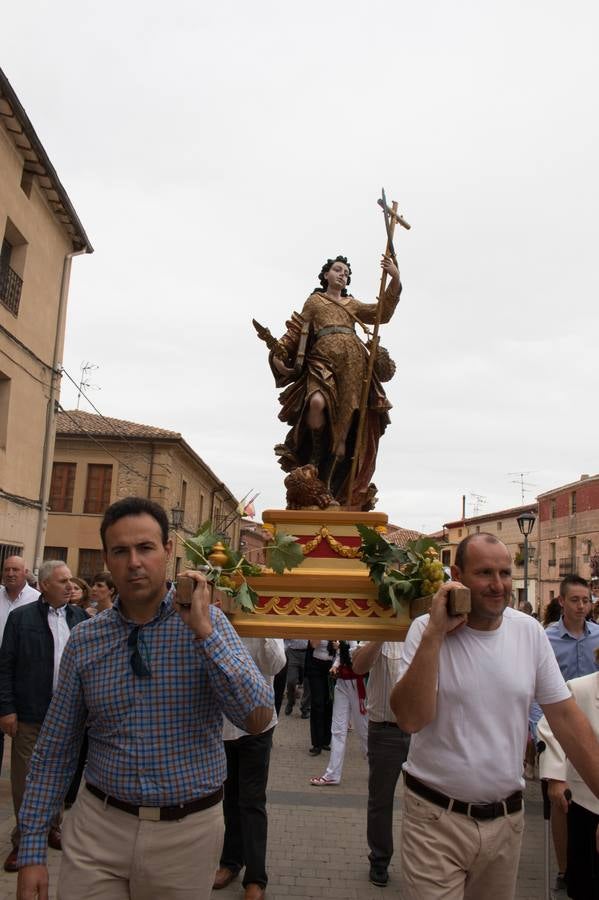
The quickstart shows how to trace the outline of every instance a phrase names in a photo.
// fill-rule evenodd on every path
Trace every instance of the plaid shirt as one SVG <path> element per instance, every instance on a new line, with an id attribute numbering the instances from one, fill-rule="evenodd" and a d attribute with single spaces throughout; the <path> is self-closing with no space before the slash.
<path id="1" fill-rule="evenodd" d="M 173 608 L 172 590 L 163 599 L 156 617 L 139 629 L 138 646 L 142 657 L 151 670 L 151 677 L 137 677 L 130 666 L 131 649 L 126 643 L 134 624 L 122 616 L 117 599 L 113 607 L 74 628 L 62 657 L 59 681 L 31 760 L 26 792 L 19 816 L 21 834 L 19 866 L 45 863 L 47 833 L 75 772 L 84 726 L 89 726 L 89 743 L 86 780 L 118 799 L 140 806 L 171 806 L 211 794 L 220 788 L 226 778 L 226 763 L 222 740 L 222 714 L 241 728 L 253 708 L 273 706 L 273 694 L 221 610 L 209 607 L 214 630 L 206 640 L 197 640 Z"/>

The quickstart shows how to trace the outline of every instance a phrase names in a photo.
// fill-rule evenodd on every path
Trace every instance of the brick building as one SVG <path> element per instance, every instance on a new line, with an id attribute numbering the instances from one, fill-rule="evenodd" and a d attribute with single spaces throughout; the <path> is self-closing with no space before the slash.
<path id="1" fill-rule="evenodd" d="M 238 502 L 227 487 L 177 432 L 79 411 L 58 412 L 50 497 L 50 509 L 44 557 L 64 559 L 73 572 L 84 578 L 89 578 L 103 567 L 99 527 L 102 515 L 108 505 L 118 499 L 131 495 L 147 497 L 163 505 L 171 522 L 182 520 L 173 533 L 174 546 L 172 576 L 185 565 L 184 538 L 196 533 L 199 525 L 209 519 L 218 528 L 225 526 L 233 548 L 239 545 L 240 519 L 235 513 Z"/>
<path id="2" fill-rule="evenodd" d="M 524 539 L 518 527 L 517 518 L 523 513 L 531 513 L 538 517 L 537 503 L 530 503 L 525 505 L 458 520 L 444 525 L 446 536 L 446 544 L 441 552 L 442 563 L 447 566 L 454 564 L 457 545 L 462 539 L 473 533 L 486 532 L 496 535 L 507 547 L 513 559 L 513 582 L 514 602 L 519 602 L 524 597 Z M 528 594 L 528 600 L 537 611 L 538 591 L 538 559 L 539 523 L 537 518 L 529 539 Z"/>
<path id="3" fill-rule="evenodd" d="M 7 554 L 21 553 L 30 569 L 38 566 L 41 560 L 47 517 L 47 502 L 54 441 L 54 413 L 59 391 L 70 273 L 73 256 L 92 252 L 92 248 L 68 196 L 22 105 L 4 73 L 0 69 L 0 568 Z"/>
<path id="4" fill-rule="evenodd" d="M 258 523 L 249 518 L 243 517 L 240 522 L 240 541 L 239 548 L 249 560 L 250 562 L 265 565 L 265 554 L 264 549 L 270 538 L 269 532 Z"/>
<path id="5" fill-rule="evenodd" d="M 541 602 L 544 607 L 553 597 L 558 595 L 560 581 L 566 574 L 575 573 L 592 580 L 595 593 L 599 592 L 599 475 L 582 475 L 579 480 L 540 494 L 538 498 L 539 512 L 539 557 Z"/>

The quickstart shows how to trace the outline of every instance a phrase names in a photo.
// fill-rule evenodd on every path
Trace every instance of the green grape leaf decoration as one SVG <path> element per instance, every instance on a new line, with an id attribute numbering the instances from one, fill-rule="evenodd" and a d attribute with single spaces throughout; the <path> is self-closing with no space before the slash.
<path id="1" fill-rule="evenodd" d="M 295 536 L 291 535 L 275 530 L 271 543 L 265 548 L 267 565 L 277 574 L 282 575 L 286 569 L 292 570 L 303 562 L 304 558 L 302 547 Z"/>

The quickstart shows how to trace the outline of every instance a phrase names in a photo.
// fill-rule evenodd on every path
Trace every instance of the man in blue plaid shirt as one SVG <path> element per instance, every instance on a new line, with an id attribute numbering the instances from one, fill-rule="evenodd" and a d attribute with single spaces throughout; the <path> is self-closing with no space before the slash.
<path id="1" fill-rule="evenodd" d="M 165 580 L 171 549 L 166 515 L 161 506 L 142 498 L 125 498 L 108 508 L 100 527 L 106 562 L 119 592 L 114 606 L 74 628 L 62 658 L 59 682 L 32 758 L 29 778 L 20 816 L 18 900 L 47 900 L 46 838 L 49 824 L 60 805 L 73 775 L 85 724 L 90 734 L 85 786 L 63 827 L 63 852 L 58 885 L 59 900 L 79 900 L 88 896 L 98 900 L 201 900 L 209 897 L 223 841 L 222 790 L 227 768 L 222 741 L 222 714 L 247 733 L 259 734 L 272 718 L 273 694 L 222 612 L 210 603 L 210 591 L 202 574 L 188 573 L 196 582 L 190 607 L 181 605 Z"/>

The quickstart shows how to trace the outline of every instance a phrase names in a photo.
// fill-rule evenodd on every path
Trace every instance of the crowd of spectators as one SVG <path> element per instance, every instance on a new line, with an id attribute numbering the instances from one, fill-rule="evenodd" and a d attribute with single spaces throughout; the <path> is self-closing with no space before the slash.
<path id="1" fill-rule="evenodd" d="M 305 750 L 314 758 L 328 753 L 323 773 L 310 778 L 311 786 L 327 788 L 340 784 L 349 729 L 368 763 L 368 800 L 365 815 L 365 845 L 372 884 L 387 886 L 393 847 L 394 794 L 403 771 L 403 829 L 398 866 L 402 899 L 477 898 L 508 900 L 514 895 L 523 828 L 524 749 L 530 720 L 531 734 L 542 739 L 541 775 L 549 779 L 555 851 L 559 869 L 555 891 L 576 900 L 599 898 L 599 673 L 599 631 L 587 581 L 569 575 L 538 623 L 531 605 L 513 609 L 510 556 L 495 535 L 474 534 L 460 544 L 449 581 L 434 596 L 430 613 L 413 621 L 404 643 L 238 638 L 214 603 L 202 574 L 186 573 L 195 581 L 192 601 L 183 603 L 166 577 L 170 548 L 165 512 L 149 501 L 129 498 L 110 507 L 101 526 L 107 569 L 87 581 L 73 576 L 63 560 L 47 560 L 40 568 L 35 589 L 21 557 L 5 559 L 0 594 L 0 730 L 11 738 L 11 782 L 15 819 L 5 871 L 19 871 L 18 900 L 46 896 L 45 845 L 63 851 L 59 885 L 61 899 L 134 897 L 143 878 L 144 897 L 178 900 L 224 888 L 241 873 L 245 900 L 263 900 L 267 887 L 267 785 L 273 735 L 286 691 L 285 715 L 290 716 L 298 703 L 301 719 L 310 719 Z M 471 588 L 472 609 L 468 617 L 448 615 L 447 596 L 456 584 Z M 187 820 L 184 841 L 173 823 Z M 170 748 L 177 746 L 175 768 Z"/>

